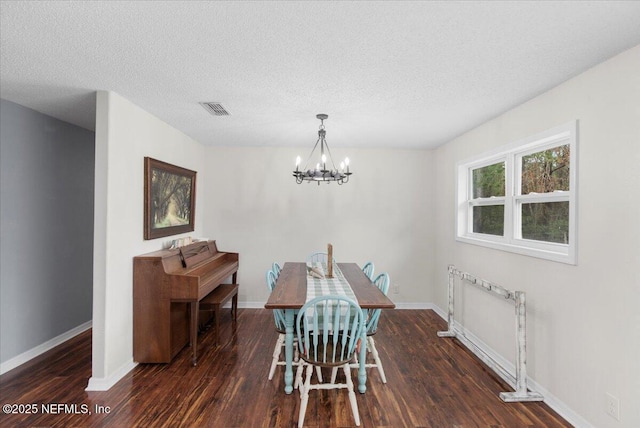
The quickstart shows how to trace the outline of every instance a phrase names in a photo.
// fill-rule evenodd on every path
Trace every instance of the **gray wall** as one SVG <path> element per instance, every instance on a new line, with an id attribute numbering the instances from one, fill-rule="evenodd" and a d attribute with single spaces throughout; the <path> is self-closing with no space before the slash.
<path id="1" fill-rule="evenodd" d="M 4 362 L 25 352 L 90 320 L 92 315 L 93 219 L 94 187 L 94 132 L 55 119 L 6 100 L 1 100 L 0 113 L 0 362 Z"/>

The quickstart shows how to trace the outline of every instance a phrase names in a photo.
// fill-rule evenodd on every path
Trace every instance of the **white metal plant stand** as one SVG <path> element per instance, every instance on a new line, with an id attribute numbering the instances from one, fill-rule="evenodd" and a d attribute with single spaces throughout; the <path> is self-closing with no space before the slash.
<path id="1" fill-rule="evenodd" d="M 514 388 L 516 392 L 502 392 L 498 395 L 504 402 L 544 401 L 544 397 L 539 393 L 528 390 L 527 385 L 526 360 L 526 299 L 525 292 L 509 290 L 488 281 L 474 277 L 468 273 L 456 269 L 453 265 L 448 265 L 448 330 L 437 333 L 439 337 L 456 337 L 485 363 L 491 368 L 504 380 Z M 462 280 L 515 303 L 516 329 L 516 340 L 517 344 L 516 351 L 515 377 L 499 363 L 480 348 L 454 326 L 454 291 L 455 275 Z"/>

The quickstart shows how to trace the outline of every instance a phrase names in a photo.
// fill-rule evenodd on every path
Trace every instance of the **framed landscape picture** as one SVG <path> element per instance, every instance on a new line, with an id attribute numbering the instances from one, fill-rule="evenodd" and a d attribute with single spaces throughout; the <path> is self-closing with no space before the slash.
<path id="1" fill-rule="evenodd" d="M 144 157 L 144 236 L 146 240 L 193 231 L 194 227 L 196 187 L 196 172 L 147 157 Z"/>

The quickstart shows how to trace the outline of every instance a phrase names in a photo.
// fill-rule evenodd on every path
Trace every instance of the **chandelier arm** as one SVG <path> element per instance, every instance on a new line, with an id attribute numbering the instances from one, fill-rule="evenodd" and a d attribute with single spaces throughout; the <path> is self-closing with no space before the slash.
<path id="1" fill-rule="evenodd" d="M 331 152 L 328 144 L 325 138 L 325 146 L 326 150 L 329 155 L 329 159 L 331 160 L 331 163 L 333 167 L 333 170 L 337 170 L 337 169 L 333 160 Z"/>
<path id="2" fill-rule="evenodd" d="M 321 140 L 321 138 L 319 137 L 314 146 L 310 154 L 307 159 L 303 169 L 303 171 L 306 171 L 308 166 L 308 163 L 311 159 L 318 145 L 318 144 Z"/>

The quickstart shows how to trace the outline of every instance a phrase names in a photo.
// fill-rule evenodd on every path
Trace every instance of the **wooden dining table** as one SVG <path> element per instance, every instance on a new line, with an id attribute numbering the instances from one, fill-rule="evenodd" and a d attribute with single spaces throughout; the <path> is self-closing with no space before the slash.
<path id="1" fill-rule="evenodd" d="M 283 267 L 277 280 L 276 285 L 265 305 L 265 309 L 284 309 L 286 330 L 285 341 L 285 359 L 286 363 L 284 376 L 285 384 L 285 393 L 290 394 L 293 390 L 293 372 L 292 365 L 293 359 L 294 319 L 299 309 L 307 302 L 307 265 L 303 262 L 286 262 Z M 353 291 L 358 303 L 364 312 L 374 309 L 395 309 L 395 304 L 373 284 L 356 263 L 338 263 L 339 268 Z M 359 358 L 358 383 L 358 389 L 361 394 L 366 392 L 366 346 L 361 346 Z M 363 331 L 362 343 L 366 344 L 366 331 Z"/>

